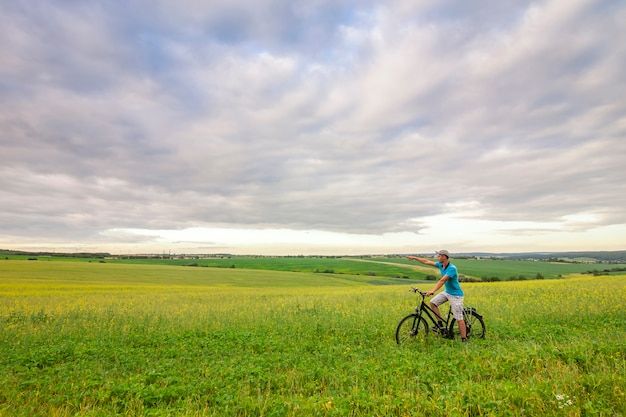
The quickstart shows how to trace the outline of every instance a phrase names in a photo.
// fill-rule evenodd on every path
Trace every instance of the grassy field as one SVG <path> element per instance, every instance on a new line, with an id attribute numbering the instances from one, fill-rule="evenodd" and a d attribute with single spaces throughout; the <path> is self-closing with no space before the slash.
<path id="1" fill-rule="evenodd" d="M 498 277 L 501 280 L 508 280 L 512 277 L 518 280 L 521 275 L 526 279 L 535 279 L 539 273 L 546 279 L 552 279 L 561 277 L 565 275 L 576 274 L 597 270 L 602 271 L 606 269 L 626 269 L 626 264 L 596 264 L 553 262 L 545 262 L 525 260 L 478 259 L 461 259 L 451 258 L 452 263 L 457 266 L 460 274 L 479 279 L 484 278 Z M 422 266 L 414 261 L 409 261 L 405 258 L 399 257 L 387 258 L 383 258 L 385 263 L 393 263 L 406 266 L 411 266 L 420 270 L 433 274 L 432 268 Z M 371 261 L 376 262 L 383 262 L 382 258 L 372 258 Z"/>
<path id="2" fill-rule="evenodd" d="M 434 285 L 364 274 L 303 273 L 235 268 L 189 267 L 151 264 L 137 265 L 90 262 L 52 262 L 40 261 L 0 261 L 0 416 L 322 416 L 525 415 L 584 416 L 623 416 L 626 412 L 626 276 L 580 277 L 552 280 L 465 284 L 466 302 L 484 314 L 488 338 L 465 344 L 430 336 L 423 345 L 407 348 L 395 345 L 394 334 L 398 321 L 412 310 L 416 299 L 408 290 L 411 284 L 426 289 Z"/>
<path id="3" fill-rule="evenodd" d="M 53 257 L 31 257 L 23 255 L 14 255 L 5 259 L 24 260 L 35 259 L 39 262 L 77 262 L 146 265 L 160 265 L 196 267 L 205 267 L 295 272 L 325 273 L 355 275 L 363 275 L 371 277 L 425 280 L 429 275 L 432 280 L 438 274 L 435 269 L 407 259 L 403 256 L 338 258 L 332 257 L 280 257 L 240 256 L 225 258 L 184 259 L 132 258 L 113 258 L 109 259 Z M 522 260 L 484 259 L 460 259 L 452 258 L 453 263 L 458 266 L 460 275 L 478 280 L 496 277 L 497 280 L 524 279 L 535 279 L 539 275 L 546 279 L 560 278 L 565 275 L 580 273 L 597 270 L 601 271 L 615 269 L 621 271 L 613 274 L 625 274 L 626 264 L 592 264 L 559 262 L 559 263 Z"/>
<path id="4" fill-rule="evenodd" d="M 240 256 L 242 257 L 222 258 L 187 259 L 170 259 L 112 258 L 108 259 L 86 258 L 40 257 L 30 257 L 40 262 L 83 262 L 117 264 L 152 265 L 159 265 L 197 267 L 205 267 L 294 272 L 327 273 L 419 279 L 424 278 L 431 270 L 425 270 L 409 265 L 373 259 L 368 263 L 360 259 L 321 257 L 270 257 Z M 16 255 L 6 259 L 19 260 L 27 260 L 28 256 Z"/>

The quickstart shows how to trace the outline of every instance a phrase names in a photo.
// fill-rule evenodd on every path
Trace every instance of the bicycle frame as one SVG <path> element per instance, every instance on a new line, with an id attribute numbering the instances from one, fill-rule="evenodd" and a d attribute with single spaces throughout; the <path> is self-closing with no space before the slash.
<path id="1" fill-rule="evenodd" d="M 423 293 L 414 288 L 412 290 L 420 294 L 422 298 L 420 305 L 415 308 L 416 313 L 421 317 L 424 318 L 428 317 L 433 326 L 438 326 L 437 321 L 441 320 L 443 324 L 443 328 L 445 329 L 447 334 L 451 334 L 452 330 L 448 328 L 451 324 L 451 311 L 449 308 L 448 313 L 446 319 L 440 316 L 427 304 L 425 298 L 427 293 Z"/>

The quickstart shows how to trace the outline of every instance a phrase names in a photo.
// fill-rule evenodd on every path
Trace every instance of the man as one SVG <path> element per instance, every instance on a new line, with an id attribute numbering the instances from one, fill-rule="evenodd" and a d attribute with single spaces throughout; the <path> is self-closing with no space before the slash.
<path id="1" fill-rule="evenodd" d="M 430 300 L 430 306 L 437 315 L 439 331 L 443 326 L 440 311 L 438 306 L 449 301 L 451 306 L 452 312 L 454 317 L 457 321 L 462 341 L 466 343 L 466 327 L 463 315 L 463 306 L 464 294 L 459 284 L 457 268 L 449 260 L 450 256 L 448 250 L 440 250 L 436 252 L 438 262 L 434 262 L 428 259 L 408 255 L 407 259 L 417 261 L 427 265 L 438 267 L 442 277 L 433 289 L 425 294 L 429 297 L 445 285 L 445 290 Z"/>

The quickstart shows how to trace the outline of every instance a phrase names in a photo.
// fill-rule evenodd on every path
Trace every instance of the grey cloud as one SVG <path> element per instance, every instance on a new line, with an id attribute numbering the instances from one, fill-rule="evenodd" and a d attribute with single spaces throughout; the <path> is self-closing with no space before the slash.
<path id="1" fill-rule="evenodd" d="M 91 2 L 0 6 L 0 44 L 6 52 L 0 60 L 0 160 L 5 180 L 0 187 L 3 218 L 28 225 L 22 233 L 96 237 L 101 230 L 128 228 L 163 229 L 208 224 L 263 225 L 360 233 L 380 233 L 421 226 L 410 219 L 443 213 L 450 204 L 475 201 L 488 219 L 549 222 L 580 211 L 598 213 L 598 224 L 624 224 L 622 189 L 626 176 L 619 155 L 624 155 L 624 99 L 626 48 L 614 39 L 622 39 L 625 8 L 613 2 L 500 3 L 493 7 L 470 7 L 451 2 L 391 2 L 383 8 L 360 2 L 273 2 L 254 4 L 196 2 L 173 9 L 165 2 L 136 2 L 119 5 Z"/>

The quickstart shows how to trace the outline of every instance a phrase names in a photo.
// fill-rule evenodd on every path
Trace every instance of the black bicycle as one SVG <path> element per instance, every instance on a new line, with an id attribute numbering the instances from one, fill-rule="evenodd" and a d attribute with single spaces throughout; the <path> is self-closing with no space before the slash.
<path id="1" fill-rule="evenodd" d="M 403 318 L 398 325 L 396 332 L 396 341 L 398 345 L 417 342 L 426 338 L 429 332 L 430 328 L 441 336 L 446 338 L 453 339 L 459 334 L 458 326 L 450 308 L 446 318 L 439 317 L 430 307 L 425 300 L 426 294 L 413 287 L 411 291 L 421 295 L 421 303 L 415 308 L 415 312 Z M 485 339 L 486 329 L 482 315 L 478 314 L 474 307 L 464 307 L 463 315 L 466 326 L 466 335 L 467 339 Z M 441 320 L 444 325 L 441 329 L 437 324 L 437 320 Z"/>

